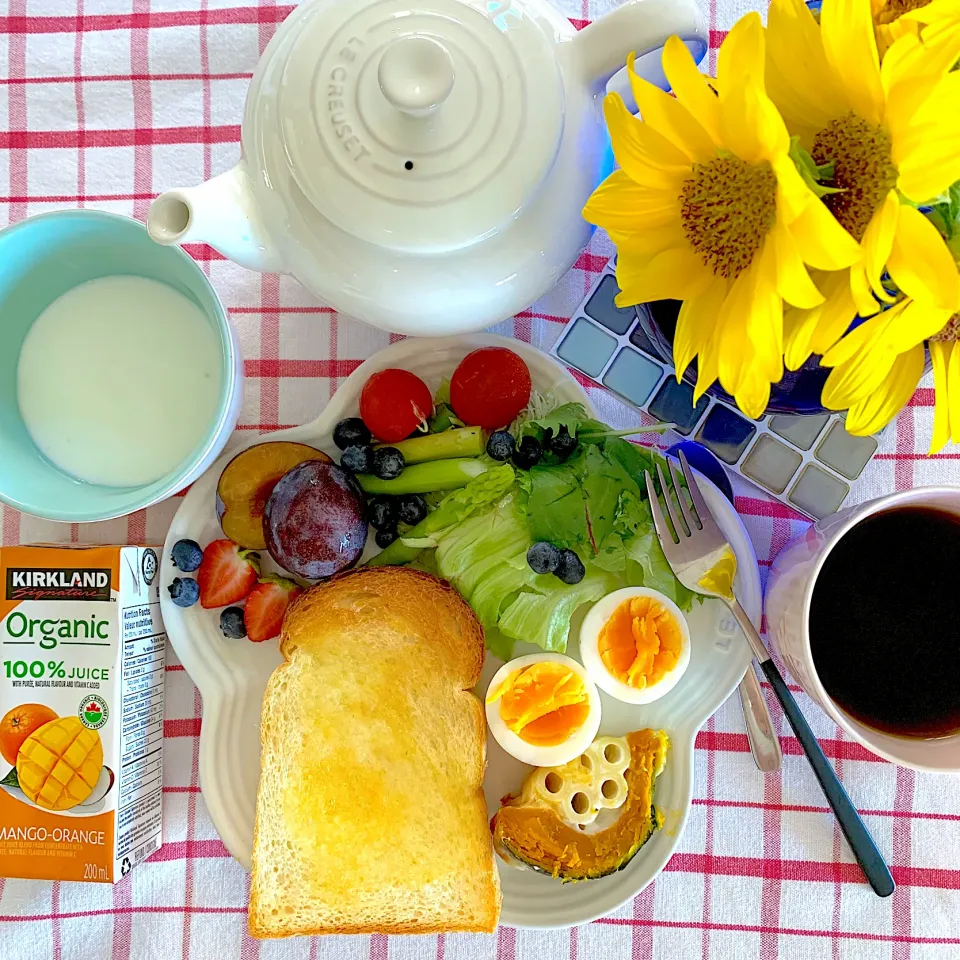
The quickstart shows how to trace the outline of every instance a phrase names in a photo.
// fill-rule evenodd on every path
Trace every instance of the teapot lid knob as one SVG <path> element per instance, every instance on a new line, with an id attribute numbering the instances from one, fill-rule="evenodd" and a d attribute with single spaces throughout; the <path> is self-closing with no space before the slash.
<path id="1" fill-rule="evenodd" d="M 411 115 L 420 116 L 427 114 L 444 101 L 451 93 L 455 77 L 454 63 L 447 49 L 438 41 L 426 36 L 406 36 L 398 39 L 389 44 L 380 58 L 378 66 L 378 80 L 380 88 L 387 100 L 396 108 Z"/>

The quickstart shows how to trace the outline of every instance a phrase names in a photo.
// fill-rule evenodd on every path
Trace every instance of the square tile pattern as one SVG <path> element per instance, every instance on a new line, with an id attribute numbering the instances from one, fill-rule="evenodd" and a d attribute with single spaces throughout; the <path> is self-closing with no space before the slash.
<path id="1" fill-rule="evenodd" d="M 618 308 L 614 301 L 619 290 L 614 272 L 615 260 L 610 261 L 578 308 L 552 352 L 565 363 L 598 382 L 635 407 L 665 423 L 673 423 L 676 434 L 694 438 L 713 452 L 723 463 L 771 495 L 816 520 L 838 511 L 878 447 L 877 437 L 854 437 L 846 432 L 841 414 L 803 417 L 778 414 L 751 422 L 733 406 L 705 395 L 694 405 L 692 384 L 677 381 L 673 367 L 663 359 L 642 328 L 637 311 L 645 308 Z"/>

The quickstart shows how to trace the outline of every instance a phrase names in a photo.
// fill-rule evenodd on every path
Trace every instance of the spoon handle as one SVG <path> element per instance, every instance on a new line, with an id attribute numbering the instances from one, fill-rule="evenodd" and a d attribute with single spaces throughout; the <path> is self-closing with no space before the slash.
<path id="1" fill-rule="evenodd" d="M 761 665 L 808 760 L 830 806 L 834 812 L 851 849 L 873 890 L 881 897 L 889 897 L 896 887 L 893 877 L 882 855 L 820 747 L 814 735 L 772 659 L 766 659 Z"/>
<path id="2" fill-rule="evenodd" d="M 778 738 L 769 711 L 753 666 L 752 661 L 739 686 L 739 693 L 750 750 L 758 768 L 764 773 L 775 772 L 781 768 L 782 754 Z"/>

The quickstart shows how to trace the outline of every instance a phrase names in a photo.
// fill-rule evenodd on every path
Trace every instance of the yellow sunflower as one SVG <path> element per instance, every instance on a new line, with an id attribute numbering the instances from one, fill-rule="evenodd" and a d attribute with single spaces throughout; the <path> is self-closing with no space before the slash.
<path id="1" fill-rule="evenodd" d="M 806 266 L 836 271 L 856 261 L 859 248 L 807 186 L 789 156 L 790 138 L 782 119 L 764 91 L 764 35 L 759 14 L 751 13 L 740 19 L 720 47 L 716 96 L 681 41 L 674 36 L 664 47 L 663 66 L 675 99 L 637 76 L 629 58 L 630 81 L 643 121 L 632 116 L 616 93 L 605 98 L 604 111 L 619 167 L 596 191 L 584 210 L 585 219 L 606 229 L 618 248 L 619 306 L 670 298 L 683 301 L 674 342 L 674 357 L 678 378 L 696 355 L 700 357 L 696 398 L 718 378 L 748 416 L 759 417 L 769 400 L 770 385 L 783 375 L 782 301 L 807 309 L 822 303 L 823 296 L 810 279 Z"/>
<path id="2" fill-rule="evenodd" d="M 812 309 L 790 310 L 785 318 L 785 363 L 796 370 L 812 353 L 825 354 L 823 364 L 834 367 L 824 392 L 824 404 L 837 409 L 851 408 L 847 427 L 856 433 L 872 433 L 887 423 L 909 397 L 906 386 L 912 375 L 914 388 L 923 366 L 923 340 L 936 334 L 960 305 L 960 279 L 951 253 L 937 227 L 914 206 L 941 195 L 960 177 L 960 73 L 949 72 L 960 54 L 960 29 L 940 29 L 928 44 L 926 36 L 906 35 L 892 43 L 881 65 L 871 19 L 870 0 L 824 0 L 819 27 L 801 0 L 772 0 L 767 33 L 767 90 L 788 124 L 838 191 L 822 199 L 861 247 L 861 258 L 848 272 L 815 279 L 827 300 Z M 875 319 L 860 326 L 832 350 L 856 314 Z M 882 281 L 887 273 L 896 288 L 889 291 Z"/>
<path id="3" fill-rule="evenodd" d="M 930 339 L 929 350 L 933 367 L 935 391 L 935 406 L 934 425 L 930 453 L 936 453 L 950 440 L 955 443 L 960 443 L 960 316 L 955 314 L 947 325 Z"/>
<path id="4" fill-rule="evenodd" d="M 926 39 L 930 39 L 942 29 L 950 30 L 960 23 L 960 0 L 871 0 L 872 12 L 879 51 L 882 57 L 891 44 L 904 35 L 918 35 L 923 31 Z"/>
<path id="5" fill-rule="evenodd" d="M 938 452 L 950 437 L 960 441 L 960 349 L 956 349 L 957 323 L 951 324 L 952 311 L 929 305 L 908 297 L 901 297 L 894 305 L 862 323 L 826 352 L 821 362 L 832 369 L 823 390 L 823 405 L 835 409 L 848 408 L 846 427 L 854 435 L 870 435 L 882 429 L 910 400 L 925 370 L 925 341 L 929 339 L 935 377 L 935 421 L 930 453 Z"/>

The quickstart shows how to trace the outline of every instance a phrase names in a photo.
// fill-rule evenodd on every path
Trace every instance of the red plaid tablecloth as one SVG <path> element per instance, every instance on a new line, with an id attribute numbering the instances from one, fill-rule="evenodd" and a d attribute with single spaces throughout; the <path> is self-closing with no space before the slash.
<path id="1" fill-rule="evenodd" d="M 0 956 L 5 960 L 167 960 L 331 958 L 465 960 L 763 958 L 767 960 L 945 960 L 960 957 L 960 793 L 957 779 L 914 773 L 877 760 L 846 737 L 807 698 L 799 697 L 814 730 L 892 866 L 899 889 L 883 902 L 866 888 L 792 735 L 783 733 L 783 774 L 763 778 L 750 758 L 736 697 L 717 712 L 697 738 L 695 804 L 677 852 L 658 881 L 615 914 L 583 927 L 548 933 L 501 928 L 495 936 L 329 938 L 257 943 L 245 933 L 248 878 L 222 847 L 206 812 L 197 781 L 201 697 L 171 651 L 168 656 L 165 734 L 165 845 L 117 886 L 0 880 Z M 254 63 L 290 7 L 252 0 L 6 0 L 0 19 L 0 217 L 4 223 L 60 206 L 92 206 L 144 219 L 150 198 L 167 187 L 192 184 L 229 168 L 237 159 L 242 106 Z M 312 420 L 359 362 L 389 342 L 391 336 L 341 318 L 316 302 L 290 278 L 253 274 L 201 246 L 192 249 L 231 312 L 246 357 L 246 392 L 239 430 L 263 432 Z M 859 499 L 927 483 L 960 481 L 957 447 L 930 461 L 924 454 L 932 428 L 933 387 L 926 382 L 886 437 L 857 494 Z M 82 527 L 50 523 L 0 509 L 3 544 L 42 541 L 161 542 L 179 500 L 173 500 L 119 521 Z M 499 330 L 548 349 L 612 251 L 606 238 L 599 236 L 556 290 Z M 736 503 L 755 542 L 764 576 L 775 553 L 805 525 L 797 515 L 741 483 Z M 742 0 L 708 0 L 713 57 L 727 28 L 750 6 Z M 558 4 L 579 26 L 603 14 L 616 0 L 563 0 Z M 629 423 L 630 413 L 611 398 L 597 394 L 596 403 L 612 422 Z M 774 702 L 774 719 L 783 732 L 782 714 Z"/>

